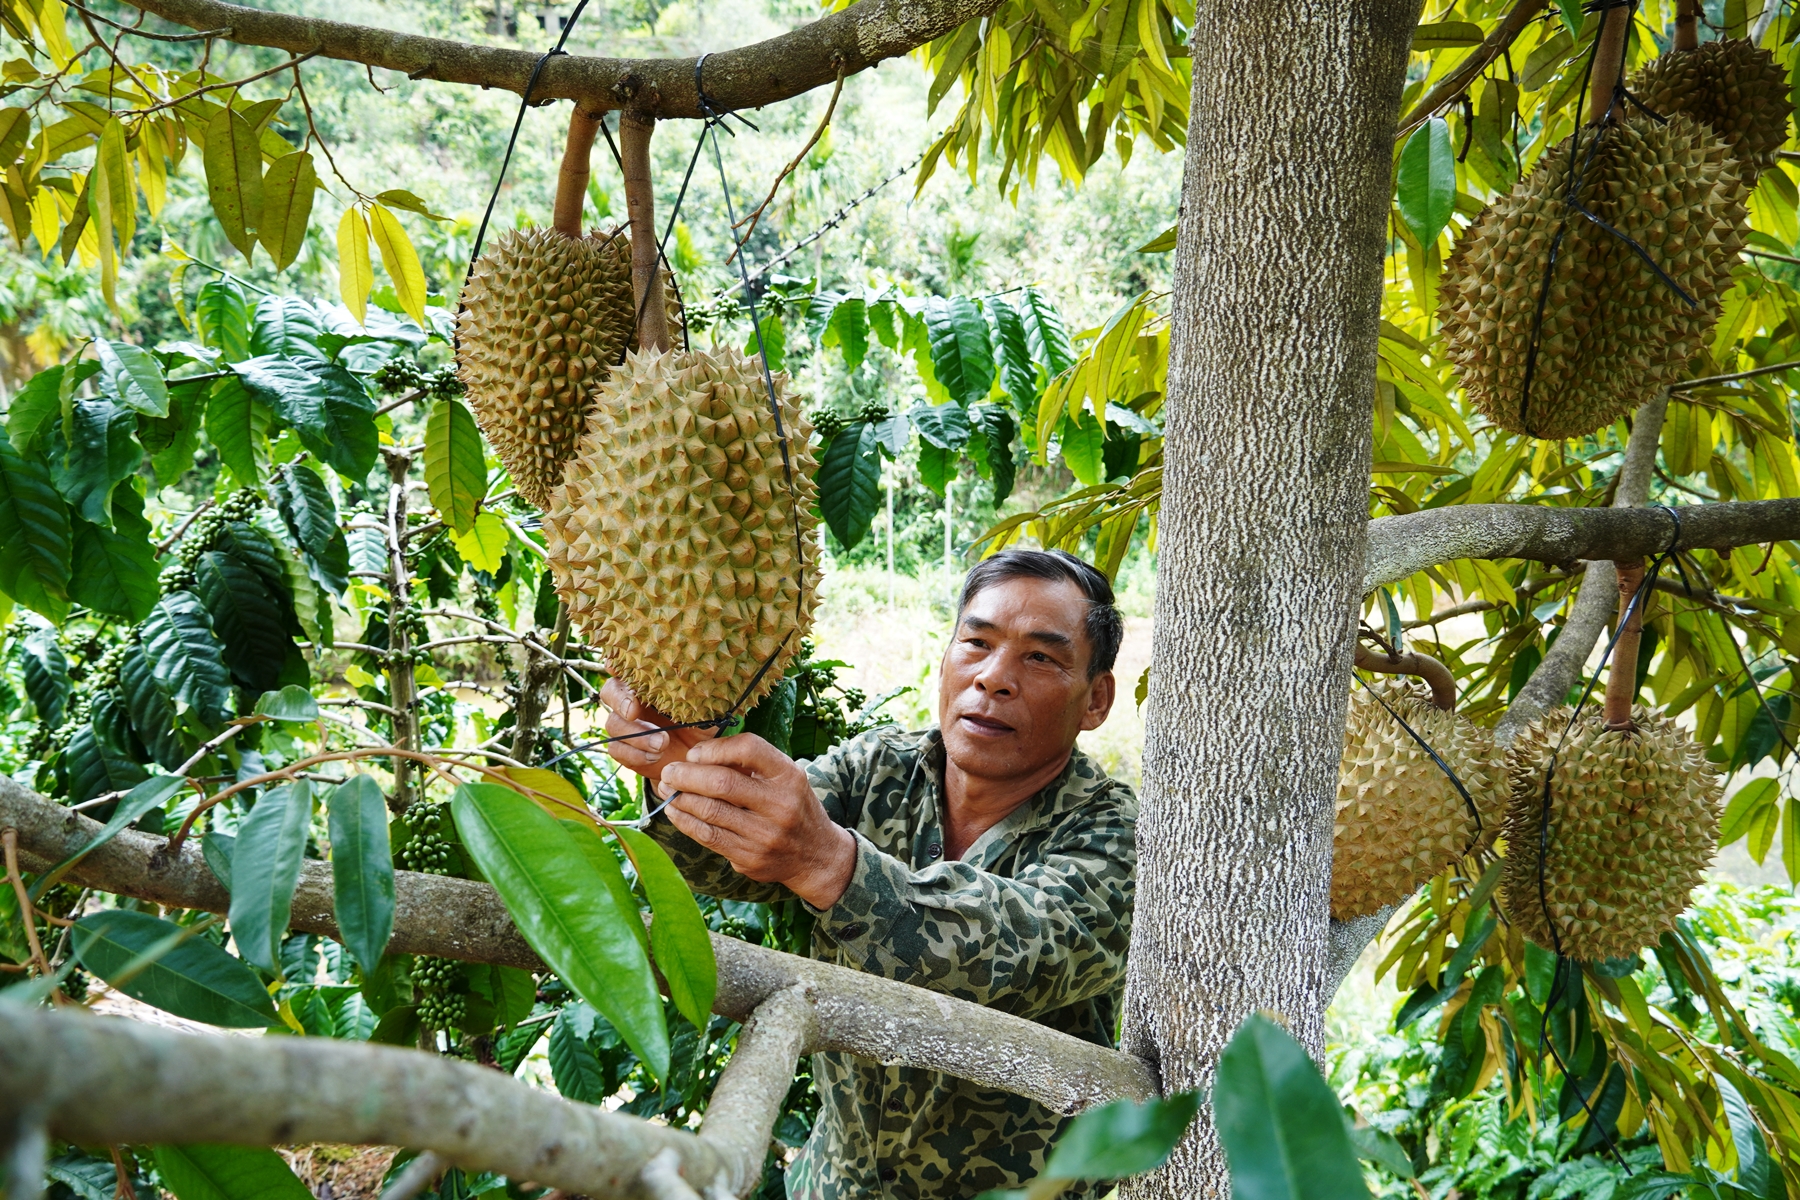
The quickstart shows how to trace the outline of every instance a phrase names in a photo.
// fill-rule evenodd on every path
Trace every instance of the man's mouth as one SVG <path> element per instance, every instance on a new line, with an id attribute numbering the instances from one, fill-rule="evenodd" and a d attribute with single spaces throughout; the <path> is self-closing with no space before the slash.
<path id="1" fill-rule="evenodd" d="M 972 713 L 964 713 L 958 719 L 967 730 L 978 735 L 995 736 L 1007 734 L 1015 731 L 1012 726 L 990 717 Z"/>

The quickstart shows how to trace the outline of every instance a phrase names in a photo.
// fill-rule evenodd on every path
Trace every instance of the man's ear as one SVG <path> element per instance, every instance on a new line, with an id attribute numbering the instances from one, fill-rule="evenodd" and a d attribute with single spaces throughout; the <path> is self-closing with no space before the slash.
<path id="1" fill-rule="evenodd" d="M 1116 697 L 1117 690 L 1115 674 L 1109 670 L 1099 675 L 1091 682 L 1087 708 L 1082 717 L 1081 730 L 1086 731 L 1096 729 L 1106 721 Z"/>

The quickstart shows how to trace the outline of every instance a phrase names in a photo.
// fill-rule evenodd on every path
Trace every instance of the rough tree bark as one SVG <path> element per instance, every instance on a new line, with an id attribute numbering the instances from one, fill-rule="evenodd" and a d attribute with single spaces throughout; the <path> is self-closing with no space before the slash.
<path id="1" fill-rule="evenodd" d="M 1379 296 L 1395 121 L 1418 4 L 1413 0 L 1249 0 L 1203 7 L 1191 39 L 1194 84 L 1174 287 L 1165 483 L 1139 849 L 1139 877 L 1125 1019 L 1125 1048 L 1158 1064 L 1169 1091 L 1206 1086 L 1224 1043 L 1249 1011 L 1273 1009 L 1303 1042 L 1318 1048 L 1327 993 L 1327 928 L 1333 804 L 1364 558 Z M 1162 1172 L 1127 1187 L 1133 1196 L 1225 1196 L 1230 1187 L 1210 1121 L 1204 1115 Z"/>

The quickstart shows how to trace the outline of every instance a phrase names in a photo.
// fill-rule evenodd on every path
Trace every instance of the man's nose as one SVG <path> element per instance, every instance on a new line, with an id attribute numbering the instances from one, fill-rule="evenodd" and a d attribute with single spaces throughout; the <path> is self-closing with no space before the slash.
<path id="1" fill-rule="evenodd" d="M 1001 656 L 996 656 L 984 663 L 974 678 L 974 685 L 982 692 L 1000 696 L 1009 696 L 1015 694 L 1015 685 Z"/>

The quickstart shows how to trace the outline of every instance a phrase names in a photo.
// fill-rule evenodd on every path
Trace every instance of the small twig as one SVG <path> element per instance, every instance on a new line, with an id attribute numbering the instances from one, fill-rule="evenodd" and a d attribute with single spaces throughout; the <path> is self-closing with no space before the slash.
<path id="1" fill-rule="evenodd" d="M 375 415 L 379 416 L 413 403 L 427 396 L 427 390 L 420 388 L 409 394 L 377 408 Z"/>
<path id="2" fill-rule="evenodd" d="M 410 1162 L 382 1196 L 380 1200 L 411 1200 L 443 1174 L 449 1165 L 448 1161 L 434 1151 L 425 1151 Z"/>
<path id="3" fill-rule="evenodd" d="M 350 193 L 359 199 L 366 198 L 344 175 L 336 163 L 328 144 L 319 132 L 304 86 L 301 74 L 296 64 L 294 71 L 296 89 L 301 100 L 308 127 L 308 143 L 317 142 L 334 174 Z"/>
<path id="4" fill-rule="evenodd" d="M 149 108 L 124 112 L 121 116 L 147 116 L 182 103 L 205 93 L 223 89 L 235 89 L 264 78 L 294 68 L 317 55 L 319 51 L 312 51 L 272 68 L 238 80 L 205 86 Z"/>
<path id="5" fill-rule="evenodd" d="M 20 909 L 20 915 L 26 936 L 31 962 L 42 976 L 49 976 L 51 972 L 37 933 L 35 917 L 37 911 L 31 900 L 19 869 L 17 852 L 18 836 L 17 830 L 9 827 L 0 833 L 0 844 L 3 848 L 7 882 L 13 887 Z"/>
<path id="6" fill-rule="evenodd" d="M 188 529 L 198 517 L 216 505 L 214 501 L 208 500 L 195 509 L 185 517 L 169 537 L 157 545 L 156 549 L 158 556 L 164 554 L 176 544 L 184 536 Z"/>
<path id="7" fill-rule="evenodd" d="M 117 1145 L 109 1147 L 116 1172 L 115 1200 L 138 1200 L 138 1195 L 131 1179 L 131 1173 L 125 1163 L 121 1150 Z"/>
<path id="8" fill-rule="evenodd" d="M 369 82 L 374 89 L 380 94 L 384 96 L 390 94 L 392 89 L 388 89 L 382 88 L 374 78 L 372 65 L 365 62 L 365 68 Z"/>
<path id="9" fill-rule="evenodd" d="M 399 715 L 396 710 L 390 706 L 358 698 L 342 698 L 320 699 L 315 702 L 322 707 L 327 706 L 350 706 L 369 709 L 380 712 L 391 717 Z"/>
<path id="10" fill-rule="evenodd" d="M 753 234 L 762 215 L 774 200 L 782 183 L 796 169 L 823 135 L 833 116 L 845 76 L 845 63 L 839 57 L 834 88 L 822 119 L 809 138 L 799 151 L 778 174 L 761 204 L 734 225 L 733 229 L 743 228 L 743 232 L 737 239 L 737 245 L 726 261 L 727 267 L 732 263 Z"/>
<path id="11" fill-rule="evenodd" d="M 1697 378 L 1672 385 L 1667 389 L 1671 392 L 1687 391 L 1702 386 L 1736 381 L 1780 372 L 1800 367 L 1800 360 L 1778 363 L 1741 372 Z"/>

